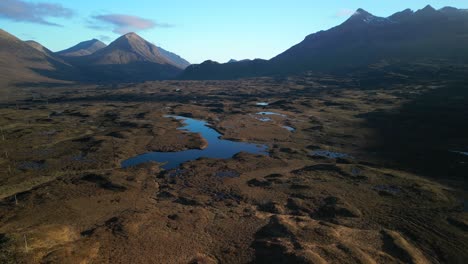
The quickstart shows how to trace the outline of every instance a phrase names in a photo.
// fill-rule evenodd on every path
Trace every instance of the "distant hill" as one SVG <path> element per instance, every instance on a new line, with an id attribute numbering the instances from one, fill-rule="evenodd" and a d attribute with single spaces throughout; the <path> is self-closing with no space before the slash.
<path id="1" fill-rule="evenodd" d="M 165 79 L 169 79 L 178 75 L 185 68 L 181 63 L 181 58 L 171 52 L 171 56 L 167 56 L 167 51 L 162 52 L 159 48 L 134 33 L 129 33 L 120 37 L 106 47 L 99 50 L 90 55 L 71 58 L 68 58 L 70 62 L 81 70 L 87 80 L 126 82 Z"/>
<path id="2" fill-rule="evenodd" d="M 0 83 L 17 83 L 69 81 L 100 82 L 137 82 L 151 80 L 171 79 L 181 73 L 190 63 L 174 53 L 157 47 L 134 33 L 123 35 L 107 46 L 103 43 L 95 39 L 82 42 L 68 49 L 55 53 L 51 51 L 36 41 L 23 41 L 0 29 Z"/>
<path id="3" fill-rule="evenodd" d="M 52 61 L 56 61 L 62 64 L 66 65 L 71 68 L 73 67 L 67 62 L 50 50 L 41 44 L 35 41 L 31 40 L 24 41 L 24 43 L 25 43 L 37 50 L 41 52 L 51 59 Z"/>
<path id="4" fill-rule="evenodd" d="M 156 46 L 148 42 L 136 34 L 134 33 L 129 33 L 120 37 L 106 47 L 88 57 L 89 61 L 95 64 L 128 64 L 134 62 L 150 62 L 160 64 L 170 64 L 172 62 L 163 57 Z"/>
<path id="5" fill-rule="evenodd" d="M 60 59 L 55 57 L 51 52 L 40 44 L 32 41 L 25 42 L 6 32 L 0 29 L 0 84 L 28 83 L 29 82 L 53 82 L 55 79 L 70 75 L 74 68 L 72 67 Z"/>
<path id="6" fill-rule="evenodd" d="M 80 57 L 90 55 L 106 47 L 107 45 L 100 41 L 96 39 L 91 40 L 83 41 L 72 47 L 55 53 L 56 54 L 65 57 Z M 143 56 L 148 56 L 148 57 L 161 55 L 163 57 L 167 60 L 170 61 L 179 68 L 184 69 L 188 67 L 190 63 L 176 54 L 166 50 L 160 47 L 156 47 L 159 52 L 159 55 L 153 54 L 154 55 L 143 54 Z M 134 35 L 141 39 L 139 36 L 134 33 L 131 33 L 127 35 Z M 77 61 L 72 58 L 69 58 L 70 61 Z M 134 43 L 136 47 L 141 44 Z"/>
<path id="7" fill-rule="evenodd" d="M 162 49 L 164 48 L 158 47 L 159 51 L 160 52 L 162 56 L 171 61 L 179 68 L 184 69 L 191 65 L 190 62 L 189 62 L 178 55 L 169 51 Z"/>
<path id="8" fill-rule="evenodd" d="M 238 60 L 234 59 L 230 59 L 227 63 L 233 63 L 240 62 L 251 61 L 248 59 Z"/>
<path id="9" fill-rule="evenodd" d="M 106 44 L 96 39 L 86 41 L 82 42 L 70 48 L 60 51 L 56 53 L 58 55 L 67 57 L 84 56 L 92 54 L 97 51 L 106 47 Z"/>
<path id="10" fill-rule="evenodd" d="M 303 41 L 268 61 L 234 62 L 222 64 L 216 64 L 209 62 L 189 66 L 180 77 L 184 79 L 228 79 L 269 75 L 276 75 L 293 74 L 308 71 L 327 72 L 348 71 L 382 61 L 406 62 L 430 60 L 446 60 L 456 63 L 468 63 L 468 11 L 449 7 L 436 10 L 429 6 L 415 12 L 408 9 L 386 18 L 375 16 L 362 9 L 358 9 L 351 17 L 339 26 L 307 36 Z"/>
<path id="11" fill-rule="evenodd" d="M 321 31 L 308 36 L 301 42 L 269 60 L 260 59 L 236 61 L 232 60 L 223 64 L 212 61 L 206 61 L 200 64 L 193 65 L 177 55 L 154 45 L 134 33 L 123 35 L 107 46 L 103 43 L 95 39 L 83 42 L 66 50 L 54 53 L 35 41 L 24 42 L 0 29 L 0 83 L 49 81 L 54 79 L 76 81 L 103 82 L 133 82 L 179 78 L 184 79 L 230 79 L 250 77 L 297 74 L 307 71 L 330 73 L 348 72 L 377 63 L 414 63 L 435 60 L 442 61 L 446 64 L 462 64 L 468 62 L 468 11 L 451 7 L 447 7 L 437 10 L 428 5 L 422 9 L 415 12 L 407 9 L 387 17 L 379 17 L 359 8 L 352 16 L 340 25 L 325 31 Z"/>
<path id="12" fill-rule="evenodd" d="M 409 61 L 433 59 L 450 60 L 456 62 L 468 61 L 468 13 L 461 10 L 455 9 L 453 13 L 445 11 L 448 9 L 436 10 L 429 5 L 423 9 L 414 12 L 407 10 L 393 15 L 387 18 L 377 17 L 361 9 L 357 10 L 349 19 L 339 26 L 326 31 L 307 36 L 305 40 L 281 54 L 271 60 L 274 72 L 280 72 L 283 66 L 287 65 L 289 71 L 313 70 L 322 71 L 329 71 L 343 69 L 351 69 L 384 60 L 397 61 Z"/>
<path id="13" fill-rule="evenodd" d="M 230 62 L 222 64 L 214 61 L 209 60 L 204 62 L 200 64 L 193 64 L 186 68 L 179 78 L 184 79 L 199 80 L 222 79 L 232 79 L 248 77 L 261 76 L 269 75 L 270 74 L 267 70 L 269 67 L 269 63 L 267 60 L 255 59 L 257 60 L 247 61 Z"/>

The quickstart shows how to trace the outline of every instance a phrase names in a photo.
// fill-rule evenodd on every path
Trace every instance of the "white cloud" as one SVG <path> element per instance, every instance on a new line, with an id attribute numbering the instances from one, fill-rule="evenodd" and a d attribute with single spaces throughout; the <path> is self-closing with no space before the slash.
<path id="1" fill-rule="evenodd" d="M 152 20 L 136 16 L 127 15 L 123 14 L 108 14 L 106 15 L 101 15 L 93 16 L 94 21 L 89 26 L 90 28 L 99 29 L 105 29 L 111 27 L 114 33 L 121 34 L 125 34 L 131 32 L 135 32 L 159 27 L 160 28 L 167 28 L 173 26 L 168 24 L 162 23 L 158 23 Z M 106 23 L 106 26 L 102 26 L 102 22 Z"/>
<path id="2" fill-rule="evenodd" d="M 54 26 L 62 26 L 55 23 L 50 22 L 45 18 L 51 17 L 55 17 L 68 18 L 73 16 L 74 12 L 70 9 L 66 8 L 61 5 L 47 2 L 43 2 L 33 3 L 20 0 L 0 0 L 0 17 L 11 20 L 16 21 L 36 23 L 45 25 Z"/>

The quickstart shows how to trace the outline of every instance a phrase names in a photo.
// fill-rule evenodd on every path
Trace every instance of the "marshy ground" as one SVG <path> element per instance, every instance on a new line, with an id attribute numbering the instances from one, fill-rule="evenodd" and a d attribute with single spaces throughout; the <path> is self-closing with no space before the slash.
<path id="1" fill-rule="evenodd" d="M 282 79 L 262 78 L 231 81 L 169 81 L 122 85 L 91 85 L 45 86 L 14 88 L 0 104 L 0 263 L 375 263 L 462 263 L 468 259 L 468 236 L 467 191 L 468 156 L 454 151 L 468 152 L 468 92 L 464 78 L 443 79 L 431 78 L 421 81 L 398 79 L 390 84 L 357 82 L 353 77 L 343 78 L 319 75 L 306 75 Z M 150 151 L 177 151 L 203 147 L 206 143 L 201 136 L 177 130 L 181 123 L 164 115 L 179 115 L 208 121 L 226 139 L 268 145 L 269 156 L 240 153 L 229 159 L 200 159 L 188 162 L 176 169 L 165 171 L 156 162 L 123 169 L 119 165 L 124 160 Z M 259 112 L 277 113 L 270 116 Z M 322 155 L 335 152 L 341 155 Z"/>

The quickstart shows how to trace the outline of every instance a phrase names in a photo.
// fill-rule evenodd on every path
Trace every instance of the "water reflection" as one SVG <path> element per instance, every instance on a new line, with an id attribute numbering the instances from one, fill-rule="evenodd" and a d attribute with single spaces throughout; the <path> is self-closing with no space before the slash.
<path id="1" fill-rule="evenodd" d="M 246 152 L 254 154 L 268 155 L 268 149 L 266 145 L 261 145 L 243 142 L 239 142 L 221 139 L 220 140 L 221 134 L 212 128 L 210 128 L 207 122 L 200 120 L 178 116 L 165 116 L 183 121 L 183 126 L 177 129 L 193 133 L 200 133 L 203 138 L 208 142 L 208 146 L 204 150 L 194 149 L 176 152 L 153 152 L 142 154 L 126 160 L 120 164 L 124 168 L 151 161 L 166 163 L 161 167 L 167 170 L 175 168 L 182 164 L 182 163 L 203 157 L 208 158 L 219 158 L 223 159 L 230 158 L 240 152 Z"/>

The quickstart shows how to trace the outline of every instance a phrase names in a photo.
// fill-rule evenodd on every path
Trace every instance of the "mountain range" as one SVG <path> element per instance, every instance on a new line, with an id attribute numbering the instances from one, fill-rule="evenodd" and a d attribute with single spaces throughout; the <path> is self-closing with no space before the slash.
<path id="1" fill-rule="evenodd" d="M 190 63 L 177 55 L 154 45 L 134 33 L 125 34 L 108 45 L 96 39 L 85 41 L 65 50 L 54 53 L 36 41 L 23 41 L 0 29 L 0 72 L 1 83 L 54 82 L 58 80 L 88 82 L 136 82 L 150 80 L 171 79 L 180 74 Z"/>
<path id="2" fill-rule="evenodd" d="M 102 47 L 88 55 L 61 57 L 79 69 L 86 81 L 108 81 L 119 82 L 155 80 L 174 78 L 190 64 L 178 56 L 165 50 L 159 48 L 134 33 L 128 33 L 118 38 L 107 46 Z M 90 48 L 84 47 L 87 53 Z"/>
<path id="3" fill-rule="evenodd" d="M 180 78 L 187 79 L 228 79 L 268 75 L 289 74 L 299 73 L 304 71 L 333 72 L 351 71 L 358 68 L 381 62 L 411 62 L 429 60 L 439 60 L 450 61 L 454 63 L 468 63 L 468 10 L 446 7 L 436 11 L 432 6 L 428 6 L 415 12 L 409 9 L 397 13 L 385 18 L 375 16 L 362 9 L 358 9 L 350 18 L 340 25 L 326 31 L 322 31 L 309 35 L 301 42 L 273 58 L 269 60 L 258 60 L 220 64 L 211 60 L 198 65 L 192 65 L 185 70 Z"/>
<path id="4" fill-rule="evenodd" d="M 422 9 L 415 12 L 408 9 L 394 14 L 388 17 L 379 17 L 359 8 L 351 17 L 341 24 L 333 28 L 306 36 L 304 40 L 269 60 L 258 59 L 237 61 L 233 60 L 223 64 L 209 60 L 197 65 L 192 65 L 180 56 L 156 46 L 134 33 L 125 34 L 108 45 L 96 39 L 82 42 L 70 48 L 55 53 L 35 41 L 23 41 L 0 29 L 0 82 L 36 82 L 60 80 L 92 82 L 135 82 L 166 79 L 231 79 L 249 77 L 296 74 L 306 71 L 312 71 L 330 73 L 351 71 L 377 63 L 423 62 L 433 60 L 440 60 L 452 63 L 468 63 L 468 10 L 447 7 L 437 10 L 428 5 Z"/>

